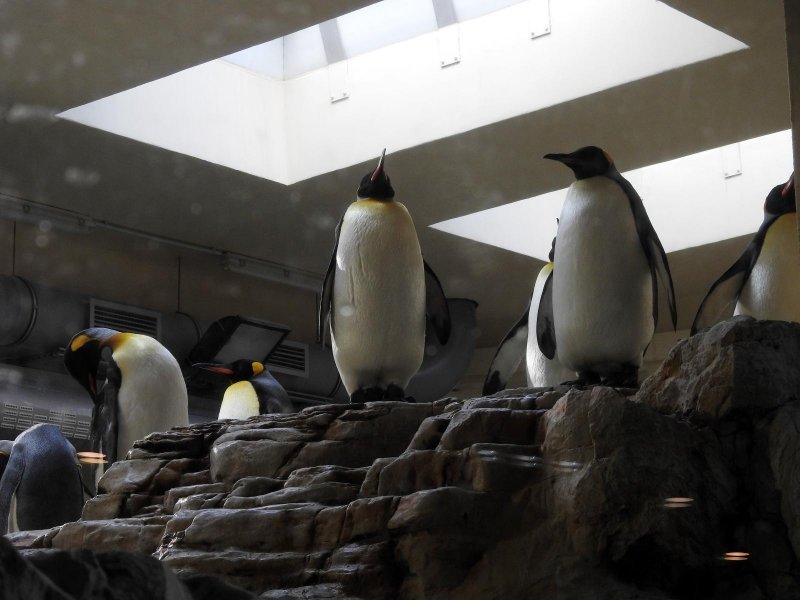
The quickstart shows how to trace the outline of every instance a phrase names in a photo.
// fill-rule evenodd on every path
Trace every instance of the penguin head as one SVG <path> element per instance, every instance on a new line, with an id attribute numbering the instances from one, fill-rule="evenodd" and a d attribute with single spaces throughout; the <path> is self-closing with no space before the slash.
<path id="1" fill-rule="evenodd" d="M 610 155 L 600 148 L 595 146 L 587 146 L 567 154 L 547 154 L 543 158 L 557 161 L 562 163 L 569 167 L 574 173 L 577 180 L 598 176 L 605 175 L 615 167 Z"/>
<path id="2" fill-rule="evenodd" d="M 266 370 L 264 366 L 261 362 L 246 360 L 248 359 L 241 359 L 225 364 L 207 363 L 195 363 L 193 367 L 228 376 L 233 382 L 248 380 L 258 376 Z"/>
<path id="3" fill-rule="evenodd" d="M 357 198 L 362 199 L 391 200 L 394 198 L 395 193 L 391 185 L 390 180 L 384 169 L 384 163 L 386 151 L 384 148 L 377 167 L 363 177 L 357 192 Z"/>
<path id="4" fill-rule="evenodd" d="M 77 333 L 71 338 L 64 355 L 64 364 L 71 376 L 87 390 L 93 401 L 97 402 L 97 388 L 96 383 L 98 367 L 106 340 L 120 332 L 104 328 L 90 328 Z"/>
<path id="5" fill-rule="evenodd" d="M 796 212 L 795 196 L 794 189 L 794 175 L 792 174 L 787 182 L 775 186 L 769 193 L 764 204 L 764 208 L 765 218 L 769 216 L 777 216 L 793 212 Z"/>

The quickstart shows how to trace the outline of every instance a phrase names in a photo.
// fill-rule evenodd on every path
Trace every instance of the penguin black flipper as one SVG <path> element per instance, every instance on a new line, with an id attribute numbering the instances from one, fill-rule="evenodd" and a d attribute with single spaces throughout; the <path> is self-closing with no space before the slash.
<path id="1" fill-rule="evenodd" d="M 517 369 L 520 363 L 525 355 L 528 335 L 528 325 L 530 306 L 530 302 L 520 319 L 507 333 L 499 345 L 493 359 L 483 385 L 482 395 L 490 395 L 505 389 L 509 379 Z"/>
<path id="2" fill-rule="evenodd" d="M 556 354 L 556 342 L 554 322 L 553 297 L 552 287 L 553 273 L 552 267 L 543 287 L 542 293 L 537 314 L 536 329 L 537 342 L 540 350 L 547 359 L 552 360 Z"/>
<path id="3" fill-rule="evenodd" d="M 295 412 L 293 403 L 285 389 L 266 369 L 261 375 L 250 380 L 250 383 L 253 387 L 259 400 L 259 410 L 260 414 L 270 414 L 274 413 L 285 414 Z"/>
<path id="4" fill-rule="evenodd" d="M 12 450 L 0 483 L 0 535 L 5 535 L 8 531 L 8 523 L 11 507 L 12 499 L 16 493 L 22 478 L 25 466 L 24 463 L 24 458 L 21 452 L 14 453 Z"/>
<path id="5" fill-rule="evenodd" d="M 733 316 L 737 300 L 749 277 L 753 267 L 758 259 L 768 227 L 779 217 L 777 215 L 765 220 L 740 257 L 713 283 L 698 309 L 689 334 L 693 335 L 698 331 Z"/>
<path id="6" fill-rule="evenodd" d="M 652 278 L 653 294 L 653 315 L 654 325 L 658 320 L 658 284 L 659 280 L 667 293 L 667 297 L 673 329 L 677 328 L 677 310 L 673 282 L 666 254 L 655 230 L 647 214 L 640 196 L 629 182 L 614 168 L 609 177 L 619 184 L 629 199 L 639 239 L 648 262 Z"/>
<path id="7" fill-rule="evenodd" d="M 326 274 L 324 279 L 320 297 L 320 303 L 317 324 L 317 343 L 320 344 L 324 342 L 324 331 L 326 319 L 330 314 L 331 326 L 333 328 L 333 315 L 331 311 L 332 298 L 336 263 L 336 257 L 344 216 L 342 216 L 335 229 L 335 241 L 332 254 Z"/>
<path id="8" fill-rule="evenodd" d="M 94 405 L 91 424 L 90 440 L 93 451 L 104 453 L 109 464 L 117 462 L 118 416 L 118 394 L 121 384 L 121 372 L 118 367 L 109 361 L 106 368 L 106 381 L 99 395 L 101 400 Z"/>
<path id="9" fill-rule="evenodd" d="M 423 260 L 425 274 L 426 318 L 432 325 L 439 341 L 442 345 L 446 344 L 450 336 L 451 328 L 451 321 L 448 303 L 440 281 L 426 261 Z"/>

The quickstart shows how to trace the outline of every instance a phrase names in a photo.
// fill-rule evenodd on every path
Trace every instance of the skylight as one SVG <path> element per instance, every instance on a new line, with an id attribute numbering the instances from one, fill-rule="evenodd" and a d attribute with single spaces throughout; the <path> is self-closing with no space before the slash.
<path id="1" fill-rule="evenodd" d="M 787 130 L 623 173 L 642 198 L 651 221 L 666 251 L 671 252 L 752 233 L 758 229 L 763 217 L 763 201 L 772 187 L 786 181 L 793 169 L 791 131 Z M 537 258 L 546 261 L 556 229 L 556 219 L 559 215 L 567 192 L 566 188 L 432 225 L 435 229 Z M 563 166 L 543 160 L 537 169 L 567 169 Z"/>
<path id="2" fill-rule="evenodd" d="M 537 110 L 652 75 L 746 48 L 744 44 L 658 1 L 631 0 L 385 0 L 333 20 L 61 113 L 60 117 L 287 184 L 370 160 L 384 147 L 394 152 Z M 603 63 L 615 65 L 613 69 L 596 69 L 594 61 L 583 60 L 587 54 L 603 56 Z"/>

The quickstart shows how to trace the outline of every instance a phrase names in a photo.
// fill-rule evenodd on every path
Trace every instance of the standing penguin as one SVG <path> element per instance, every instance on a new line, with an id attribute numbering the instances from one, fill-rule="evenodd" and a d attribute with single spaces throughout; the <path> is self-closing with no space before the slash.
<path id="1" fill-rule="evenodd" d="M 699 308 L 692 325 L 691 334 L 733 315 L 748 315 L 758 319 L 770 319 L 800 322 L 800 250 L 798 246 L 794 180 L 793 174 L 787 182 L 776 186 L 769 192 L 764 204 L 764 217 L 761 225 L 751 241 L 737 260 L 711 287 Z"/>
<path id="2" fill-rule="evenodd" d="M 333 357 L 352 402 L 404 399 L 406 386 L 421 365 L 425 343 L 426 314 L 432 321 L 437 336 L 443 345 L 449 337 L 450 321 L 446 300 L 438 280 L 423 259 L 413 222 L 405 206 L 393 199 L 395 194 L 384 168 L 385 149 L 376 168 L 364 176 L 357 192 L 357 200 L 348 208 L 337 227 L 335 247 L 323 285 L 318 322 L 318 343 L 323 340 L 325 319 L 329 316 Z"/>
<path id="3" fill-rule="evenodd" d="M 576 181 L 570 186 L 562 209 L 555 251 L 555 262 L 559 267 L 553 271 L 552 299 L 545 304 L 552 308 L 552 325 L 537 332 L 538 341 L 544 355 L 551 359 L 556 353 L 565 366 L 578 372 L 578 383 L 604 382 L 610 385 L 636 386 L 644 352 L 653 337 L 658 316 L 658 280 L 666 290 L 674 329 L 677 319 L 674 291 L 666 255 L 638 194 L 633 187 L 617 170 L 610 156 L 599 147 L 587 146 L 569 154 L 548 154 L 544 158 L 562 162 L 574 172 Z"/>
<path id="4" fill-rule="evenodd" d="M 537 329 L 552 330 L 552 325 L 544 322 L 552 312 L 552 307 L 546 304 L 552 300 L 550 289 L 554 264 L 554 252 L 556 240 L 554 237 L 549 255 L 549 262 L 543 266 L 537 277 L 530 302 L 525 312 L 520 319 L 509 331 L 498 347 L 484 382 L 482 394 L 489 395 L 504 389 L 521 361 L 524 352 L 526 360 L 526 379 L 529 387 L 549 387 L 575 376 L 574 372 L 567 369 L 559 362 L 557 356 L 550 359 L 543 355 L 539 347 L 536 333 Z"/>
<path id="5" fill-rule="evenodd" d="M 0 534 L 29 530 L 51 528 L 80 518 L 84 500 L 84 492 L 80 469 L 75 449 L 63 435 L 57 426 L 50 424 L 37 424 L 23 432 L 17 437 L 11 447 L 7 465 L 0 481 Z"/>
<path id="6" fill-rule="evenodd" d="M 245 359 L 241 359 L 228 364 L 199 363 L 192 366 L 211 372 L 227 375 L 233 382 L 225 391 L 220 408 L 218 419 L 231 419 L 244 420 L 255 415 L 274 413 L 294 413 L 294 407 L 286 391 L 261 362 L 253 362 Z"/>
<path id="7" fill-rule="evenodd" d="M 106 454 L 109 463 L 125 456 L 136 440 L 142 439 L 152 432 L 165 431 L 173 427 L 188 425 L 188 397 L 185 383 L 178 363 L 169 351 L 155 339 L 146 335 L 122 332 L 104 328 L 90 328 L 75 334 L 67 346 L 64 358 L 66 369 L 89 393 L 94 403 L 91 426 L 92 449 Z M 108 358 L 105 384 L 101 390 L 97 389 L 96 382 L 98 367 L 104 353 Z M 98 468 L 97 478 L 102 474 L 102 468 Z"/>

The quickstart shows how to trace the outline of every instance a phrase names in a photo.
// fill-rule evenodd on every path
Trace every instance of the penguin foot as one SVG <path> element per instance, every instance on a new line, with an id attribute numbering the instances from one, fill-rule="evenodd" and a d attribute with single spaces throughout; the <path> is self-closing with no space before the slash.
<path id="1" fill-rule="evenodd" d="M 367 402 L 366 394 L 366 390 L 363 388 L 359 388 L 350 395 L 350 404 L 361 404 Z"/>
<path id="2" fill-rule="evenodd" d="M 604 380 L 604 384 L 613 387 L 621 387 L 634 388 L 638 387 L 638 372 L 640 368 L 628 365 L 619 370 L 618 372 L 608 376 Z"/>
<path id="3" fill-rule="evenodd" d="M 405 395 L 404 389 L 398 386 L 393 384 L 389 384 L 386 389 L 384 396 L 386 400 L 393 401 L 402 401 L 406 400 Z"/>
<path id="4" fill-rule="evenodd" d="M 560 385 L 571 386 L 581 386 L 596 385 L 601 383 L 601 379 L 599 375 L 591 371 L 577 371 L 578 378 L 577 379 L 564 382 Z"/>
<path id="5" fill-rule="evenodd" d="M 384 390 L 379 387 L 370 387 L 365 390 L 366 398 L 368 402 L 376 402 L 382 400 L 384 396 Z"/>
<path id="6" fill-rule="evenodd" d="M 382 400 L 385 395 L 385 391 L 379 387 L 370 387 L 368 388 L 360 388 L 358 389 L 350 395 L 350 403 L 355 403 L 376 402 Z"/>

